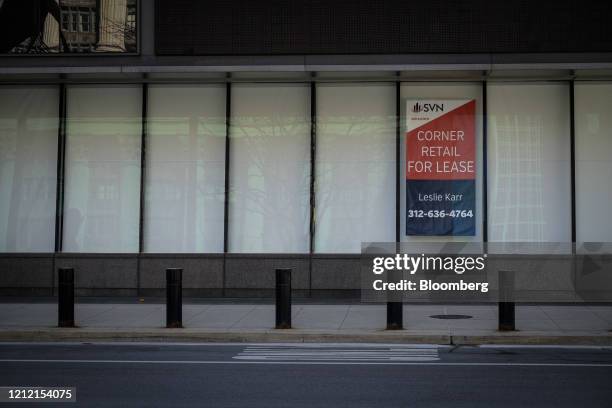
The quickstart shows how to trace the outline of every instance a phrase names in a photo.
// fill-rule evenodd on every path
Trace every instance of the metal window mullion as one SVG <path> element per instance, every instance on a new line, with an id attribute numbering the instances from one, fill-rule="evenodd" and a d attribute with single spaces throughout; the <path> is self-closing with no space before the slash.
<path id="1" fill-rule="evenodd" d="M 136 287 L 137 295 L 140 295 L 141 281 L 141 255 L 144 250 L 144 225 L 145 201 L 146 197 L 145 193 L 146 173 L 146 156 L 147 134 L 148 99 L 148 84 L 143 82 L 142 89 L 141 127 L 141 136 L 140 169 L 140 181 L 139 190 L 140 194 L 139 199 L 139 236 L 136 278 Z"/>
<path id="2" fill-rule="evenodd" d="M 312 296 L 312 259 L 315 249 L 316 219 L 316 133 L 316 128 L 317 124 L 316 117 L 317 113 L 316 94 L 316 82 L 313 80 L 310 84 L 310 187 L 310 194 L 309 205 L 310 209 L 309 232 L 309 296 Z"/>
<path id="3" fill-rule="evenodd" d="M 313 255 L 315 248 L 316 218 L 316 193 L 315 189 L 316 185 L 316 128 L 317 124 L 316 119 L 316 84 L 314 81 L 310 83 L 310 131 L 310 202 L 309 200 L 310 208 L 309 239 L 309 253 Z"/>
<path id="4" fill-rule="evenodd" d="M 401 238 L 401 166 L 401 81 L 396 81 L 395 86 L 396 112 L 395 158 L 396 173 L 395 200 L 395 221 L 396 226 L 395 231 L 395 239 L 396 243 L 399 243 Z"/>
<path id="5" fill-rule="evenodd" d="M 487 142 L 487 122 L 488 118 L 487 113 L 487 82 L 482 80 L 482 146 L 483 163 L 482 200 L 482 235 L 484 244 L 488 242 L 488 165 Z"/>
<path id="6" fill-rule="evenodd" d="M 223 243 L 223 255 L 222 282 L 222 295 L 225 296 L 226 276 L 226 256 L 229 250 L 229 238 L 228 234 L 229 230 L 229 189 L 230 177 L 229 173 L 230 169 L 230 146 L 231 110 L 231 83 L 228 79 L 226 83 L 226 110 L 225 114 L 226 118 L 225 153 L 224 194 L 224 210 Z"/>
<path id="7" fill-rule="evenodd" d="M 58 112 L 59 116 L 57 146 L 56 188 L 56 200 L 55 223 L 55 235 L 54 252 L 61 252 L 63 249 L 63 224 L 64 202 L 65 165 L 66 133 L 66 86 L 62 82 L 59 86 L 59 103 Z"/>
<path id="8" fill-rule="evenodd" d="M 577 240 L 576 215 L 576 168 L 575 148 L 576 144 L 575 135 L 575 93 L 574 95 L 575 87 L 575 80 L 569 81 L 570 127 L 570 155 L 571 177 L 571 236 L 572 244 L 575 244 Z"/>
<path id="9" fill-rule="evenodd" d="M 51 297 L 55 295 L 56 267 L 56 263 L 57 254 L 63 250 L 63 223 L 64 201 L 65 165 L 66 135 L 66 87 L 64 83 L 59 83 L 59 89 L 58 112 L 58 125 L 56 175 L 56 191 L 55 222 L 54 251 L 53 255 L 50 288 Z"/>
<path id="10" fill-rule="evenodd" d="M 141 121 L 141 136 L 140 169 L 140 191 L 139 214 L 139 237 L 138 252 L 141 253 L 144 251 L 144 222 L 145 202 L 146 164 L 147 129 L 148 101 L 148 84 L 144 83 L 142 86 L 142 98 Z"/>

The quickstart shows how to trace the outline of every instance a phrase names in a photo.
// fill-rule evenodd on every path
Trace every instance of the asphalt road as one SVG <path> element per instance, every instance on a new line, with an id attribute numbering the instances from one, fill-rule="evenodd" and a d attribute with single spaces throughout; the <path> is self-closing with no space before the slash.
<path id="1" fill-rule="evenodd" d="M 0 343 L 0 386 L 76 386 L 76 404 L 46 403 L 42 406 L 131 407 L 180 406 L 214 407 L 433 407 L 612 407 L 612 348 L 538 347 L 457 347 L 417 345 L 309 344 L 250 344 L 54 343 Z M 2 403 L 0 407 L 25 405 Z"/>

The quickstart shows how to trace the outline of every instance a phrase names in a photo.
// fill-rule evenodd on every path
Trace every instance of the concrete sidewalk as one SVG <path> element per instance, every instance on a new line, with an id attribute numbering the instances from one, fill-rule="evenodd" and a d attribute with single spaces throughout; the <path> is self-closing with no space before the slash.
<path id="1" fill-rule="evenodd" d="M 236 341 L 265 341 L 269 340 L 308 341 L 314 336 L 332 341 L 384 341 L 388 339 L 400 341 L 447 343 L 460 342 L 481 342 L 540 343 L 547 342 L 557 344 L 612 344 L 612 306 L 569 305 L 565 306 L 517 306 L 516 313 L 517 332 L 503 333 L 497 331 L 497 306 L 491 305 L 404 305 L 404 330 L 395 332 L 385 331 L 386 309 L 384 305 L 355 304 L 349 305 L 328 304 L 324 305 L 309 304 L 293 305 L 293 330 L 274 330 L 274 306 L 267 304 L 184 304 L 183 309 L 184 329 L 165 329 L 165 305 L 140 303 L 79 303 L 75 308 L 77 329 L 59 329 L 55 327 L 57 323 L 57 305 L 53 303 L 0 303 L 0 340 L 23 340 L 35 334 L 50 339 L 96 339 L 171 338 L 177 340 Z M 439 319 L 431 316 L 458 315 L 471 316 L 463 319 Z"/>

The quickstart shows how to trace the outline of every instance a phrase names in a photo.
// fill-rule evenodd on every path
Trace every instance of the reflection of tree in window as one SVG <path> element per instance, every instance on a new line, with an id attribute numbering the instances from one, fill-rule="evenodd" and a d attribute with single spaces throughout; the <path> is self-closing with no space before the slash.
<path id="1" fill-rule="evenodd" d="M 237 210 L 233 223 L 240 226 L 241 236 L 236 242 L 238 251 L 258 251 L 300 252 L 307 241 L 308 221 L 308 213 L 303 206 L 295 207 L 296 201 L 306 203 L 309 192 L 309 175 L 308 156 L 302 157 L 299 149 L 293 147 L 305 142 L 308 132 L 308 119 L 304 117 L 282 117 L 277 114 L 266 116 L 238 117 L 234 122 L 231 135 L 236 141 L 240 140 L 241 150 L 246 156 L 240 156 L 249 163 L 237 167 L 241 174 L 234 176 L 247 181 L 238 189 L 233 189 L 232 198 Z M 271 151 L 277 152 L 277 156 L 270 155 Z M 300 179 L 293 179 L 296 174 Z"/>
<path id="2" fill-rule="evenodd" d="M 342 116 L 329 116 L 324 119 L 320 117 L 318 124 L 320 132 L 326 136 L 325 145 L 336 147 L 336 156 L 331 160 L 319 160 L 317 164 L 317 177 L 318 181 L 317 202 L 319 226 L 318 230 L 320 246 L 330 251 L 337 244 L 339 250 L 363 234 L 363 224 L 361 220 L 370 219 L 372 200 L 387 200 L 387 197 L 371 197 L 370 192 L 383 187 L 380 182 L 388 177 L 388 158 L 385 144 L 395 141 L 392 137 L 396 118 L 375 116 L 368 117 Z M 362 153 L 365 146 L 372 148 L 366 154 Z M 344 237 L 339 239 L 333 237 Z"/>
<path id="3" fill-rule="evenodd" d="M 206 248 L 205 242 L 211 241 L 208 224 L 218 220 L 202 220 L 209 216 L 208 211 L 212 201 L 223 200 L 223 184 L 214 182 L 222 179 L 224 168 L 223 156 L 212 156 L 209 147 L 212 148 L 212 138 L 225 138 L 225 118 L 199 117 L 194 114 L 187 117 L 152 117 L 149 122 L 149 140 L 158 151 L 164 151 L 163 157 L 154 155 L 149 163 L 157 168 L 145 189 L 147 202 L 155 204 L 148 207 L 147 224 L 156 223 L 165 234 L 155 234 L 148 236 L 148 248 L 171 248 L 175 250 L 196 252 Z"/>
<path id="4" fill-rule="evenodd" d="M 7 87 L 0 92 L 0 251 L 16 252 L 53 251 L 53 226 L 55 194 L 55 160 L 57 128 L 57 94 L 55 89 L 43 87 L 36 89 L 30 86 L 22 88 Z"/>
<path id="5" fill-rule="evenodd" d="M 544 126 L 542 118 L 537 115 L 532 116 L 522 115 L 499 115 L 499 117 L 491 117 L 492 134 L 496 134 L 498 139 L 494 140 L 496 173 L 498 178 L 497 188 L 494 192 L 497 196 L 492 225 L 492 229 L 497 230 L 503 241 L 540 241 L 544 239 L 544 231 L 545 223 L 543 198 L 542 194 L 544 181 L 543 174 L 543 140 Z"/>
<path id="6" fill-rule="evenodd" d="M 72 238 L 64 246 L 64 251 L 125 252 L 138 250 L 138 188 L 140 176 L 140 148 L 141 120 L 138 102 L 141 95 L 139 87 L 127 86 L 112 86 L 98 87 L 77 86 L 67 88 L 65 208 L 75 210 L 69 215 L 64 217 L 64 227 L 72 232 Z"/>

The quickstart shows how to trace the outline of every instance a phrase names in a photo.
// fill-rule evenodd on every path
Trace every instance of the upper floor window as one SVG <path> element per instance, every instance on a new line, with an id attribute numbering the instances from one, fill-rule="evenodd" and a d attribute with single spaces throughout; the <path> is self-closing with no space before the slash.
<path id="1" fill-rule="evenodd" d="M 0 25 L 5 26 L 18 35 L 0 37 L 0 54 L 21 54 L 66 53 L 82 52 L 89 53 L 126 52 L 133 53 L 137 51 L 137 0 L 59 0 L 42 2 L 34 11 L 20 5 L 20 0 L 0 0 Z"/>

